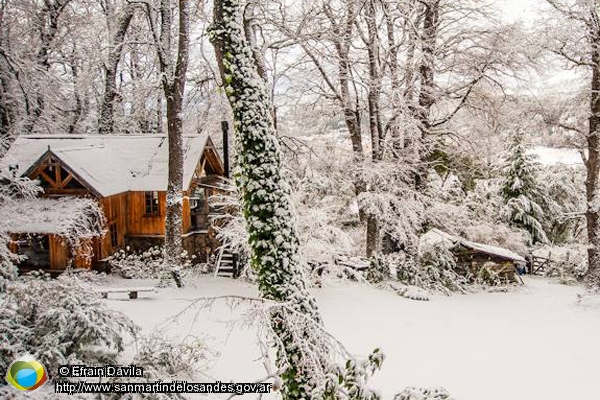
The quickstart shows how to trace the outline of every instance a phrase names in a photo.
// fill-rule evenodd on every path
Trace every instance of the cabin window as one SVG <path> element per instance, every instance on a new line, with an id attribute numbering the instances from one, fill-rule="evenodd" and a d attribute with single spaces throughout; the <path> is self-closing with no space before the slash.
<path id="1" fill-rule="evenodd" d="M 158 192 L 154 191 L 152 192 L 145 192 L 145 214 L 148 215 L 160 215 L 159 200 Z"/>
<path id="2" fill-rule="evenodd" d="M 118 247 L 118 234 L 117 223 L 115 222 L 116 223 L 111 223 L 109 229 L 110 234 L 111 246 L 112 248 Z"/>

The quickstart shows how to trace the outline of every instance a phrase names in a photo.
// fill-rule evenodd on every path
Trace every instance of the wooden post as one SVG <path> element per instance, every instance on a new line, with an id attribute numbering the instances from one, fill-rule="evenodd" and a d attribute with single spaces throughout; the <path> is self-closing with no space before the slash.
<path id="1" fill-rule="evenodd" d="M 229 126 L 228 121 L 222 121 L 221 124 L 223 143 L 223 159 L 225 175 L 226 179 L 230 177 L 229 142 Z"/>
<path id="2" fill-rule="evenodd" d="M 238 256 L 236 253 L 232 253 L 233 271 L 233 278 L 236 279 L 240 276 L 240 273 L 238 260 Z"/>

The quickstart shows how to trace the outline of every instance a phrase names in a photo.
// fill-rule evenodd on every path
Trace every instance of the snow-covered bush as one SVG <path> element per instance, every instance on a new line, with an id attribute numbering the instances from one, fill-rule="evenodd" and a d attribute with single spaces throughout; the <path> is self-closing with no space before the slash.
<path id="1" fill-rule="evenodd" d="M 475 276 L 471 277 L 471 281 L 476 284 L 487 286 L 498 286 L 502 285 L 506 283 L 506 279 L 503 279 L 494 269 L 495 264 L 492 262 L 485 262 L 481 268 L 479 268 Z"/>
<path id="2" fill-rule="evenodd" d="M 500 194 L 502 180 L 498 179 L 477 179 L 474 188 L 468 192 L 463 204 L 468 208 L 473 219 L 479 221 L 492 221 L 497 222 L 501 220 L 501 210 L 504 204 L 503 199 Z"/>
<path id="3" fill-rule="evenodd" d="M 22 258 L 9 250 L 8 245 L 10 238 L 6 232 L 0 232 L 0 294 L 4 291 L 8 282 L 17 278 L 18 270 L 16 265 Z"/>
<path id="4" fill-rule="evenodd" d="M 558 278 L 561 283 L 568 284 L 572 284 L 583 278 L 587 270 L 588 266 L 587 248 L 583 245 L 573 245 L 569 246 L 546 246 L 536 250 L 533 256 L 543 257 L 548 259 L 548 265 L 544 273 L 548 277 Z"/>
<path id="5" fill-rule="evenodd" d="M 0 399 L 7 400 L 49 400 L 47 399 L 56 400 L 96 400 L 97 398 L 92 394 L 65 394 L 55 393 L 53 385 L 46 384 L 46 385 L 32 392 L 28 391 L 19 391 L 11 386 L 5 385 L 0 385 Z"/>
<path id="6" fill-rule="evenodd" d="M 360 194 L 357 198 L 360 209 L 365 215 L 369 215 L 376 218 L 379 229 L 379 235 L 387 241 L 385 245 L 390 250 L 395 251 L 402 250 L 410 252 L 416 248 L 419 232 L 422 228 L 425 217 L 425 204 L 426 198 L 414 189 L 413 177 L 415 172 L 412 168 L 404 166 L 400 168 L 398 162 L 390 163 L 382 162 L 376 163 L 366 162 L 358 166 L 357 179 L 368 183 L 370 190 Z"/>
<path id="7" fill-rule="evenodd" d="M 427 227 L 440 229 L 445 232 L 466 238 L 472 241 L 493 245 L 505 248 L 521 253 L 526 251 L 526 244 L 529 239 L 527 232 L 521 229 L 511 227 L 501 219 L 501 213 L 503 206 L 503 201 L 500 195 L 500 181 L 493 179 L 484 180 L 480 179 L 475 182 L 474 188 L 468 192 L 466 196 L 460 194 L 443 201 L 434 196 L 436 192 L 430 187 L 428 206 L 426 210 Z"/>
<path id="8" fill-rule="evenodd" d="M 466 196 L 466 194 L 458 177 L 453 173 L 447 173 L 442 176 L 433 170 L 428 176 L 426 191 L 429 196 L 444 202 L 445 203 L 458 205 L 462 203 Z"/>
<path id="9" fill-rule="evenodd" d="M 369 268 L 367 269 L 366 278 L 368 282 L 374 283 L 378 283 L 390 279 L 391 275 L 390 267 L 387 257 L 375 256 L 370 261 Z"/>
<path id="10" fill-rule="evenodd" d="M 350 276 L 335 265 L 335 258 L 340 255 L 349 256 L 357 254 L 359 249 L 356 238 L 358 234 L 356 228 L 343 226 L 344 217 L 343 213 L 346 206 L 339 196 L 327 195 L 326 183 L 321 175 L 313 173 L 310 179 L 292 176 L 293 180 L 293 191 L 291 197 L 296 213 L 298 234 L 300 241 L 299 245 L 300 261 L 306 272 L 314 272 L 316 264 L 320 275 L 325 272 L 333 276 L 346 277 Z M 228 245 L 228 249 L 238 255 L 238 260 L 241 264 L 242 277 L 253 278 L 253 272 L 249 270 L 249 260 L 250 250 L 248 242 L 248 236 L 243 218 L 240 212 L 240 205 L 235 187 L 230 187 L 225 194 L 212 196 L 209 200 L 211 206 L 221 211 L 221 215 L 215 219 L 214 224 L 217 234 L 217 238 Z"/>
<path id="11" fill-rule="evenodd" d="M 116 274 L 124 278 L 131 279 L 163 279 L 171 272 L 164 267 L 164 256 L 162 247 L 156 246 L 143 251 L 133 251 L 128 248 L 124 250 L 119 250 L 109 258 L 109 263 L 112 273 Z M 190 257 L 185 250 L 181 257 L 181 271 L 184 275 L 193 269 L 194 254 Z"/>
<path id="12" fill-rule="evenodd" d="M 72 275 L 61 275 L 58 279 L 48 280 L 34 276 L 28 276 L 8 284 L 6 292 L 1 298 L 0 315 L 0 337 L 3 344 L 0 348 L 0 370 L 6 371 L 10 363 L 27 351 L 52 371 L 56 371 L 60 364 L 114 364 L 119 353 L 123 352 L 123 340 L 126 335 L 133 335 L 138 331 L 130 320 L 120 313 L 106 308 L 99 293 L 95 291 L 93 286 Z"/>
<path id="13" fill-rule="evenodd" d="M 437 243 L 434 243 L 429 246 L 425 246 L 421 247 L 420 260 L 420 265 L 429 265 L 444 270 L 442 269 L 454 270 L 456 267 L 456 258 L 448 247 L 442 241 Z"/>
<path id="14" fill-rule="evenodd" d="M 342 227 L 339 218 L 339 213 L 342 206 L 332 195 L 319 199 L 313 199 L 309 202 L 293 196 L 294 204 L 298 213 L 297 224 L 300 241 L 300 253 L 303 263 L 314 262 L 333 264 L 336 255 L 352 255 L 356 253 L 355 229 Z"/>
<path id="15" fill-rule="evenodd" d="M 443 388 L 421 388 L 409 387 L 404 390 L 400 393 L 395 396 L 393 400 L 453 400 L 453 397 Z"/>
<path id="16" fill-rule="evenodd" d="M 139 366 L 143 367 L 149 378 L 158 379 L 170 378 L 175 379 L 192 379 L 199 376 L 206 366 L 206 361 L 210 358 L 211 352 L 201 340 L 197 338 L 188 337 L 182 342 L 176 344 L 164 337 L 155 335 L 143 339 L 138 351 L 133 360 L 133 364 Z"/>
<path id="17" fill-rule="evenodd" d="M 543 222 L 545 230 L 551 243 L 556 244 L 570 243 L 581 238 L 585 231 L 585 221 L 582 217 L 586 208 L 585 189 L 585 172 L 579 168 L 566 168 L 562 166 L 544 167 L 538 179 L 544 194 L 541 204 L 546 216 Z"/>
<path id="18" fill-rule="evenodd" d="M 401 194 L 392 192 L 366 192 L 358 196 L 359 205 L 364 212 L 369 215 L 375 216 L 381 229 L 380 235 L 394 243 L 394 249 L 402 249 L 411 250 L 415 248 L 418 241 L 418 233 L 422 227 L 422 223 L 424 219 L 424 199 L 418 196 L 414 193 L 405 193 Z M 403 192 L 406 186 L 396 188 L 399 192 Z"/>
<path id="19" fill-rule="evenodd" d="M 155 335 L 141 339 L 138 351 L 133 357 L 132 364 L 144 369 L 144 377 L 120 378 L 110 378 L 109 382 L 113 383 L 144 382 L 152 383 L 158 381 L 168 382 L 173 381 L 185 381 L 200 382 L 205 368 L 212 353 L 207 348 L 202 341 L 196 338 L 186 338 L 182 343 L 176 343 L 162 336 Z M 130 400 L 181 400 L 189 398 L 182 394 L 171 393 L 154 394 L 150 393 L 122 394 L 105 394 L 102 399 L 111 400 L 125 399 Z"/>
<path id="20" fill-rule="evenodd" d="M 428 205 L 426 209 L 426 226 L 429 228 L 434 228 L 453 234 L 461 235 L 463 231 L 473 225 L 473 220 L 475 219 L 471 211 L 464 205 L 458 205 L 445 203 L 434 198 L 429 198 Z"/>
<path id="21" fill-rule="evenodd" d="M 27 199 L 35 197 L 42 189 L 37 183 L 32 181 L 27 178 L 15 178 L 10 174 L 6 174 L 0 171 L 0 294 L 4 291 L 8 282 L 17 278 L 17 269 L 16 264 L 23 259 L 9 250 L 9 243 L 11 240 L 9 233 L 5 224 L 8 219 L 7 210 L 7 206 L 19 201 L 21 199 Z"/>
<path id="22" fill-rule="evenodd" d="M 421 262 L 416 262 L 409 258 L 397 255 L 390 258 L 390 263 L 395 267 L 397 280 L 404 284 L 417 287 L 432 292 L 436 292 L 448 295 L 454 292 L 463 293 L 467 291 L 467 279 L 456 273 L 452 267 L 454 261 L 446 254 L 447 250 L 442 250 L 441 247 L 435 246 L 430 253 L 421 254 L 420 258 Z M 439 254 L 442 261 L 438 261 L 436 254 Z"/>
<path id="23" fill-rule="evenodd" d="M 327 375 L 327 379 L 313 391 L 311 398 L 320 399 L 349 399 L 372 400 L 379 400 L 381 396 L 369 389 L 366 385 L 368 379 L 376 370 L 380 369 L 384 360 L 384 355 L 379 349 L 375 349 L 366 360 L 359 361 L 354 359 L 348 359 L 344 366 L 338 365 L 334 365 L 331 370 Z M 346 394 L 346 396 L 339 395 L 340 392 Z"/>

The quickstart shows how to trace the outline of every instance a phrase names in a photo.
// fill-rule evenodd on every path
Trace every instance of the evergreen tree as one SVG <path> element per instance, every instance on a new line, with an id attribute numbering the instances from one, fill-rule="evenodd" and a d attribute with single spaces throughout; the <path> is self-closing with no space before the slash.
<path id="1" fill-rule="evenodd" d="M 501 194 L 505 204 L 503 215 L 511 225 L 525 230 L 531 235 L 531 244 L 548 242 L 542 223 L 544 217 L 542 192 L 536 181 L 536 173 L 538 169 L 538 164 L 535 160 L 535 156 L 527 154 L 527 148 L 523 141 L 523 136 L 521 132 L 517 131 L 510 135 L 510 139 L 507 158 L 503 167 L 503 173 L 504 177 L 501 186 Z"/>

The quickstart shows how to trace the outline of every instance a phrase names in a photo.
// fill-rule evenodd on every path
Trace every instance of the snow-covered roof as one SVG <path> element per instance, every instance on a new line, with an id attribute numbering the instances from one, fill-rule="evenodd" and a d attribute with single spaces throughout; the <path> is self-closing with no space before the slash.
<path id="1" fill-rule="evenodd" d="M 464 247 L 468 249 L 487 254 L 513 261 L 525 263 L 526 261 L 522 256 L 510 250 L 495 246 L 475 242 L 467 240 L 461 237 L 449 234 L 438 229 L 432 229 L 421 237 L 421 246 L 442 243 L 448 246 L 448 248 L 459 246 Z"/>
<path id="2" fill-rule="evenodd" d="M 1 214 L 5 219 L 2 223 L 2 229 L 8 232 L 18 234 L 53 234 L 68 237 L 75 231 L 82 236 L 100 236 L 102 226 L 101 215 L 98 211 L 97 203 L 91 199 L 72 197 L 64 197 L 57 199 L 42 198 L 22 199 L 5 204 L 0 207 Z"/>
<path id="3" fill-rule="evenodd" d="M 128 191 L 163 191 L 167 190 L 168 174 L 168 142 L 166 135 L 92 135 L 78 136 L 47 135 L 43 136 L 19 136 L 0 163 L 0 169 L 6 169 L 10 166 L 18 166 L 17 173 L 21 176 L 49 150 L 69 168 L 102 196 L 108 196 Z M 208 140 L 208 135 L 190 135 L 184 137 L 183 143 L 184 151 L 184 186 L 188 188 L 196 167 L 203 153 Z"/>
<path id="4" fill-rule="evenodd" d="M 510 250 L 495 246 L 488 245 L 470 241 L 464 239 L 460 241 L 460 245 L 469 249 L 488 254 L 513 261 L 525 263 L 526 262 L 525 258 L 514 252 Z"/>

